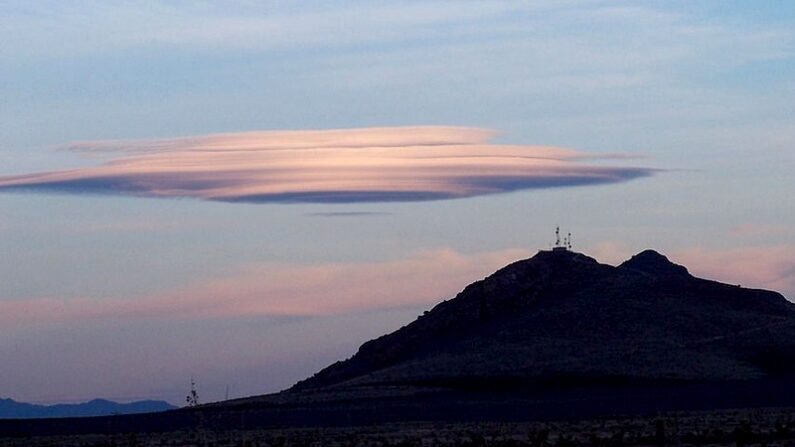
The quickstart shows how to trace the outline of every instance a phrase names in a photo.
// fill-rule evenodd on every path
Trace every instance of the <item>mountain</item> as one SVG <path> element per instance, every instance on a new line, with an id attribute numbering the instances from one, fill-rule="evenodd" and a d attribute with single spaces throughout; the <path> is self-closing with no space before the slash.
<path id="1" fill-rule="evenodd" d="M 698 278 L 653 250 L 644 251 L 616 267 L 603 264 L 583 254 L 560 248 L 508 265 L 486 278 L 469 285 L 453 299 L 441 303 L 404 328 L 363 344 L 353 357 L 330 366 L 292 387 L 292 392 L 392 385 L 433 386 L 481 390 L 497 387 L 528 387 L 543 384 L 634 383 L 751 380 L 795 372 L 795 305 L 778 293 L 744 288 Z"/>
<path id="2" fill-rule="evenodd" d="M 15 401 L 11 399 L 0 399 L 0 419 L 60 418 L 71 417 L 82 417 L 160 412 L 178 408 L 164 401 L 149 400 L 126 403 L 119 403 L 102 399 L 95 399 L 88 402 L 73 404 L 39 405 Z"/>
<path id="3" fill-rule="evenodd" d="M 516 262 L 464 288 L 456 297 L 442 302 L 401 329 L 363 344 L 351 358 L 333 364 L 282 392 L 187 408 L 160 414 L 143 414 L 118 417 L 9 421 L 0 421 L 0 435 L 27 436 L 112 432 L 157 432 L 183 430 L 199 425 L 217 430 L 286 427 L 360 426 L 411 421 L 534 421 L 652 415 L 660 412 L 772 407 L 795 408 L 795 305 L 776 292 L 743 288 L 691 276 L 686 268 L 649 249 L 616 266 L 602 264 L 585 255 L 559 247 Z"/>

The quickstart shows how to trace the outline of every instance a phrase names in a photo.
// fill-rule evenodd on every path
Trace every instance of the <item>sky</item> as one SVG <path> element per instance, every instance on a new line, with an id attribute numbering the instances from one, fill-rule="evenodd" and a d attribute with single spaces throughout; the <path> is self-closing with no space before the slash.
<path id="1" fill-rule="evenodd" d="M 181 405 L 194 376 L 202 401 L 279 391 L 335 361 L 351 356 L 362 342 L 396 329 L 503 265 L 548 248 L 556 226 L 573 233 L 573 248 L 613 265 L 646 248 L 655 248 L 699 276 L 778 291 L 795 300 L 795 125 L 795 3 L 775 1 L 485 1 L 149 2 L 0 1 L 0 360 L 0 397 L 42 403 L 79 401 L 99 397 L 121 400 L 162 399 Z"/>

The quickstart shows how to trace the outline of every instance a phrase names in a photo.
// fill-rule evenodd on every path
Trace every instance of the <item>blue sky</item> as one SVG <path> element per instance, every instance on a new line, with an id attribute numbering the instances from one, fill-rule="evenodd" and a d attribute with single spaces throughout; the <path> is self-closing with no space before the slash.
<path id="1" fill-rule="evenodd" d="M 360 342 L 394 328 L 504 263 L 547 247 L 556 224 L 574 232 L 575 248 L 610 263 L 653 246 L 699 274 L 751 286 L 775 288 L 791 298 L 795 295 L 795 182 L 791 179 L 795 160 L 795 7 L 787 2 L 616 2 L 574 0 L 527 2 L 227 2 L 221 7 L 212 2 L 2 2 L 0 11 L 0 177 L 97 166 L 115 156 L 63 150 L 76 142 L 175 138 L 237 132 L 409 126 L 456 126 L 494 130 L 493 145 L 553 146 L 590 154 L 620 153 L 627 158 L 588 161 L 591 166 L 639 166 L 660 171 L 648 177 L 602 185 L 536 189 L 432 202 L 256 204 L 101 194 L 0 193 L 0 303 L 13 318 L 0 323 L 0 393 L 22 400 L 53 401 L 101 397 L 160 397 L 179 403 L 193 374 L 207 399 L 221 398 L 227 383 L 238 396 L 284 388 L 332 361 L 352 354 Z M 360 281 L 414 283 L 416 300 L 396 294 L 345 289 L 346 276 L 361 274 Z M 313 288 L 280 283 L 281 278 L 313 277 L 332 294 L 327 303 Z M 304 307 L 321 300 L 318 312 L 300 312 L 287 305 L 297 297 Z M 218 295 L 190 301 L 203 290 L 218 290 Z"/>

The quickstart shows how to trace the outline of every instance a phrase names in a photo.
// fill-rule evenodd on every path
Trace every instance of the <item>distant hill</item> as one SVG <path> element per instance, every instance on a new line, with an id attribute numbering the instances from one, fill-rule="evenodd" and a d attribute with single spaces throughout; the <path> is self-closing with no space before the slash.
<path id="1" fill-rule="evenodd" d="M 795 305 L 776 292 L 749 289 L 698 278 L 655 251 L 647 250 L 616 267 L 603 264 L 583 254 L 564 249 L 542 251 L 531 258 L 508 265 L 486 278 L 469 285 L 452 300 L 442 302 L 407 326 L 362 345 L 354 357 L 332 365 L 293 387 L 292 392 L 331 387 L 353 389 L 368 386 L 402 385 L 464 388 L 476 390 L 545 384 L 634 383 L 656 381 L 717 381 L 758 379 L 795 372 Z"/>
<path id="2" fill-rule="evenodd" d="M 73 404 L 39 405 L 14 401 L 10 399 L 0 399 L 0 419 L 62 418 L 71 417 L 81 417 L 132 414 L 158 412 L 175 409 L 176 407 L 164 401 L 147 400 L 128 403 L 119 403 L 102 399 L 95 399 L 88 402 Z"/>

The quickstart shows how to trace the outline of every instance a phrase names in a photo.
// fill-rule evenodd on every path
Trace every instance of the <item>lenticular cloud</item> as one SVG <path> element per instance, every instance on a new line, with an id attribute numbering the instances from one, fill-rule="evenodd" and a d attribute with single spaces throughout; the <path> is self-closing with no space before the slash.
<path id="1" fill-rule="evenodd" d="M 266 203 L 311 202 L 340 203 L 431 200 L 460 198 L 526 189 L 616 183 L 650 175 L 655 171 L 649 168 L 590 165 L 585 162 L 597 158 L 574 150 L 551 147 L 488 143 L 494 132 L 482 129 L 451 127 L 397 127 L 310 131 L 270 131 L 237 133 L 155 140 L 104 141 L 74 143 L 68 147 L 74 151 L 111 154 L 114 158 L 102 165 L 77 169 L 0 177 L 0 191 L 22 190 L 73 193 L 121 194 L 148 197 L 190 197 L 216 201 Z"/>

